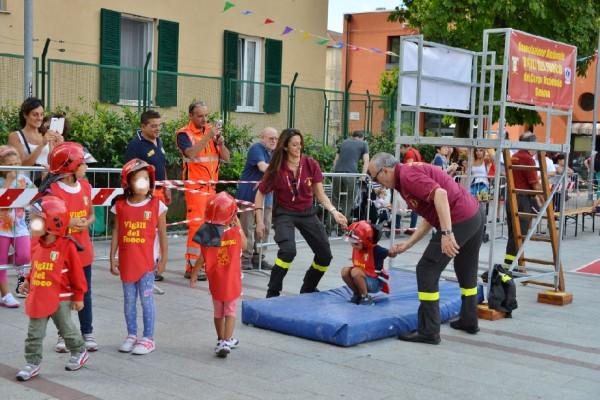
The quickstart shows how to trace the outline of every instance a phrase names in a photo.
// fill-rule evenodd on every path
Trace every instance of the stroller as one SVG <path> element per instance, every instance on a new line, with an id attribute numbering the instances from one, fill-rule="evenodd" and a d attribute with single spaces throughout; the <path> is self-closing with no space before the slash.
<path id="1" fill-rule="evenodd" d="M 381 186 L 377 184 L 372 184 L 370 192 L 368 182 L 362 182 L 360 185 L 360 190 L 357 191 L 355 197 L 352 212 L 352 216 L 353 220 L 366 220 L 376 225 L 387 229 L 388 233 L 391 226 L 391 212 L 386 208 L 377 208 L 375 205 L 375 201 L 377 197 L 375 190 Z"/>

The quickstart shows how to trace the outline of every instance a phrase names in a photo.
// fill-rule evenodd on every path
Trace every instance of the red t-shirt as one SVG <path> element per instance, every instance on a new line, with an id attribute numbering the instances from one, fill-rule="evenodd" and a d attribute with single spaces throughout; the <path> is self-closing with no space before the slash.
<path id="1" fill-rule="evenodd" d="M 537 173 L 535 170 L 529 170 L 513 169 L 513 175 L 515 188 L 521 189 L 533 190 L 533 185 L 539 181 Z M 511 163 L 514 165 L 525 165 L 534 166 L 536 165 L 535 161 L 530 153 L 526 150 L 519 150 L 511 156 Z"/>
<path id="2" fill-rule="evenodd" d="M 416 148 L 410 147 L 406 152 L 403 158 L 403 162 L 406 163 L 412 160 L 414 162 L 421 162 L 422 158 L 419 152 Z"/>
<path id="3" fill-rule="evenodd" d="M 118 242 L 119 268 L 120 276 L 122 281 L 130 283 L 139 281 L 145 273 L 154 271 L 154 241 L 155 241 L 159 215 L 159 199 L 153 196 L 147 203 L 142 206 L 137 206 L 128 204 L 127 199 L 123 197 L 115 201 L 115 211 L 119 231 Z"/>
<path id="4" fill-rule="evenodd" d="M 75 244 L 70 240 L 60 236 L 53 244 L 47 244 L 42 240 L 38 240 L 36 246 L 32 248 L 31 261 L 31 269 L 27 279 L 30 284 L 30 291 L 25 303 L 27 315 L 32 318 L 43 318 L 52 315 L 58 308 L 60 301 L 82 301 L 84 294 L 87 290 L 87 286 L 81 263 Z"/>
<path id="5" fill-rule="evenodd" d="M 460 185 L 453 180 L 445 171 L 438 167 L 425 163 L 413 163 L 411 164 L 397 164 L 395 168 L 395 188 L 407 202 L 409 208 L 416 212 L 426 220 L 429 224 L 438 229 L 440 228 L 438 215 L 434 203 L 434 194 L 436 189 L 440 188 L 445 189 L 447 193 L 452 223 L 460 223 L 472 217 L 479 209 L 479 204 L 476 198 Z"/>
<path id="6" fill-rule="evenodd" d="M 69 187 L 62 186 L 57 182 L 50 184 L 50 193 L 60 198 L 65 201 L 68 210 L 71 218 L 84 218 L 89 219 L 93 213 L 92 209 L 91 194 L 91 187 L 88 181 L 84 180 L 77 180 L 80 186 L 79 190 Z M 82 231 L 69 228 L 68 233 L 83 247 L 83 251 L 78 253 L 84 267 L 92 265 L 94 255 L 94 251 L 88 228 Z"/>
<path id="7" fill-rule="evenodd" d="M 314 195 L 313 188 L 313 184 L 323 182 L 323 176 L 318 162 L 310 157 L 302 155 L 299 166 L 297 179 L 288 167 L 286 162 L 283 162 L 280 169 L 272 182 L 268 183 L 263 179 L 257 188 L 264 194 L 274 192 L 274 204 L 287 210 L 296 211 L 302 211 L 310 208 L 313 204 L 313 199 Z"/>
<path id="8" fill-rule="evenodd" d="M 241 258 L 242 248 L 240 227 L 230 227 L 225 230 L 221 239 L 221 247 L 212 247 L 202 246 L 201 251 L 205 261 L 205 270 L 209 284 L 209 289 L 214 300 L 221 301 L 230 301 L 238 299 L 241 295 Z"/>

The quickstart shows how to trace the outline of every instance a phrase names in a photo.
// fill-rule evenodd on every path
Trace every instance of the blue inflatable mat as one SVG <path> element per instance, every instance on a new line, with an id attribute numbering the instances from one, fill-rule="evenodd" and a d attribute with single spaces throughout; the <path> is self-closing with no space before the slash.
<path id="1" fill-rule="evenodd" d="M 375 296 L 375 304 L 371 306 L 357 305 L 349 302 L 352 294 L 347 286 L 317 293 L 256 300 L 247 300 L 242 302 L 242 323 L 305 338 L 345 346 L 351 346 L 365 342 L 407 333 L 417 329 L 417 313 L 419 304 L 417 290 L 416 275 L 404 272 L 391 271 L 391 295 L 381 293 Z M 439 284 L 440 294 L 440 310 L 442 323 L 459 315 L 461 304 L 460 289 L 456 283 L 441 280 Z"/>

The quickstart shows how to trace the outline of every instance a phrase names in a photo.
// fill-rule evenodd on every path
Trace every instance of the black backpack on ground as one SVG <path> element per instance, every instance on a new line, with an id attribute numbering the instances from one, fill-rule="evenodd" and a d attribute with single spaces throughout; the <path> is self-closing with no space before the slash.
<path id="1" fill-rule="evenodd" d="M 504 312 L 510 317 L 513 310 L 518 307 L 516 296 L 516 287 L 510 271 L 505 270 L 503 266 L 499 264 L 495 264 L 493 268 L 491 286 L 488 296 L 488 308 Z M 488 273 L 487 270 L 482 276 L 483 281 L 487 283 Z"/>

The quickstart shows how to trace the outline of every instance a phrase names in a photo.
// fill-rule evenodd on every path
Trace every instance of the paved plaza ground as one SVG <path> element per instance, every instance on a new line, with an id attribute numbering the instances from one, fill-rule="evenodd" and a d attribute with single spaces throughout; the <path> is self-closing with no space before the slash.
<path id="1" fill-rule="evenodd" d="M 535 299 L 542 287 L 518 286 L 519 307 L 512 318 L 492 322 L 480 320 L 481 332 L 476 336 L 453 330 L 446 324 L 442 326 L 440 346 L 406 343 L 393 338 L 343 348 L 237 324 L 236 333 L 242 344 L 226 359 L 218 359 L 213 354 L 215 339 L 212 317 L 212 305 L 206 283 L 200 283 L 198 288 L 190 289 L 182 275 L 184 238 L 171 237 L 167 277 L 160 285 L 167 293 L 157 297 L 156 352 L 146 356 L 123 355 L 116 350 L 125 336 L 121 282 L 109 273 L 106 260 L 95 262 L 93 276 L 94 328 L 101 349 L 91 355 L 85 368 L 77 372 L 66 372 L 63 366 L 69 356 L 53 353 L 57 330 L 49 324 L 40 376 L 27 383 L 18 383 L 13 376 L 23 364 L 23 341 L 26 335 L 27 319 L 22 310 L 0 309 L 0 399 L 145 399 L 369 399 L 545 399 L 600 399 L 600 313 L 598 303 L 600 276 L 588 276 L 570 272 L 566 274 L 567 289 L 575 295 L 573 304 L 562 307 L 539 304 Z M 583 232 L 574 238 L 571 227 L 563 245 L 565 269 L 569 271 L 600 257 L 599 233 Z M 339 269 L 350 262 L 350 246 L 342 241 L 332 241 L 334 260 L 321 285 L 321 290 L 340 286 Z M 311 251 L 304 245 L 300 245 L 297 257 L 284 283 L 285 296 L 298 293 L 304 271 L 311 261 Z M 243 282 L 245 299 L 264 298 L 268 276 L 246 272 Z M 424 247 L 425 242 L 398 258 L 397 265 L 413 267 Z M 528 256 L 542 258 L 550 251 L 547 244 L 535 243 L 528 251 Z M 496 257 L 500 261 L 506 241 L 498 238 Z M 105 254 L 106 243 L 97 243 L 98 254 Z M 481 249 L 482 261 L 488 258 L 488 244 Z M 275 247 L 268 250 L 268 260 L 273 260 Z M 445 275 L 454 276 L 450 266 Z"/>

